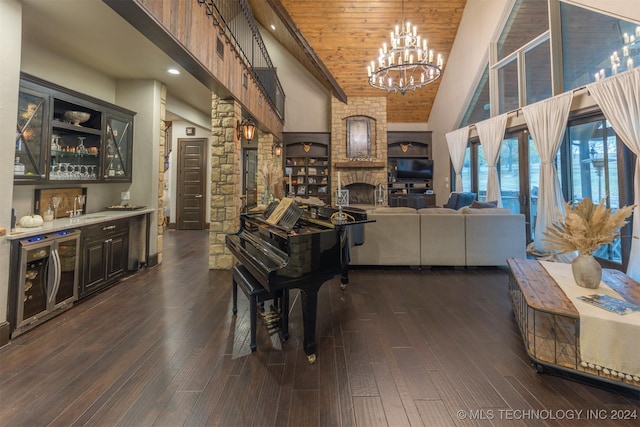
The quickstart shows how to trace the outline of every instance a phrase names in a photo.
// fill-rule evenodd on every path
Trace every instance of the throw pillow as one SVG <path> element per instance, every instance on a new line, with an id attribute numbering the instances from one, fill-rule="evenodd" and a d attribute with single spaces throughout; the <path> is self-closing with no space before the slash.
<path id="1" fill-rule="evenodd" d="M 459 193 L 458 193 L 452 192 L 454 193 L 451 193 L 448 201 L 443 207 L 445 208 L 456 209 L 457 201 L 458 201 Z"/>
<path id="2" fill-rule="evenodd" d="M 469 207 L 472 208 L 497 208 L 497 201 L 482 202 L 476 201 L 474 200 Z"/>
<path id="3" fill-rule="evenodd" d="M 461 192 L 463 193 L 459 193 L 459 196 L 456 204 L 455 209 L 460 209 L 461 207 L 468 206 L 476 199 L 476 193 L 470 192 Z"/>

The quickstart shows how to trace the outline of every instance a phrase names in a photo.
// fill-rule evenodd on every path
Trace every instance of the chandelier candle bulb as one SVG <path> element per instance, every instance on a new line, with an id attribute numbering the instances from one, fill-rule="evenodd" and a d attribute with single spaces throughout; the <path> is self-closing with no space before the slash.
<path id="1" fill-rule="evenodd" d="M 636 28 L 636 32 L 635 30 L 636 36 L 636 37 L 640 37 L 640 26 L 639 26 L 637 27 Z"/>
<path id="2" fill-rule="evenodd" d="M 632 58 L 628 58 L 627 61 L 627 69 L 629 70 L 633 69 L 634 63 L 633 59 Z"/>
<path id="3" fill-rule="evenodd" d="M 624 33 L 623 36 L 624 44 L 628 44 L 630 39 L 629 40 L 629 36 L 628 33 Z"/>

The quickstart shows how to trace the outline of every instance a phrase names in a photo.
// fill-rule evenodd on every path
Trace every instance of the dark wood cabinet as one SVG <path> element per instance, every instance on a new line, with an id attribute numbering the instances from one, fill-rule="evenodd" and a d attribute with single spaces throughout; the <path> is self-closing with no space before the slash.
<path id="1" fill-rule="evenodd" d="M 48 182 L 101 182 L 120 181 L 131 182 L 132 176 L 133 132 L 133 118 L 136 113 L 120 107 L 56 85 L 22 73 L 20 87 L 14 173 L 14 182 L 28 184 Z"/>
<path id="2" fill-rule="evenodd" d="M 285 146 L 285 167 L 284 174 L 287 185 L 286 192 L 292 191 L 296 196 L 307 197 L 316 197 L 328 204 L 331 199 L 330 166 L 329 147 L 330 135 L 322 133 L 285 133 L 283 137 Z"/>
<path id="3" fill-rule="evenodd" d="M 87 226 L 82 229 L 82 278 L 78 297 L 82 298 L 110 285 L 126 274 L 128 265 L 129 237 L 129 221 L 125 219 L 116 221 Z"/>

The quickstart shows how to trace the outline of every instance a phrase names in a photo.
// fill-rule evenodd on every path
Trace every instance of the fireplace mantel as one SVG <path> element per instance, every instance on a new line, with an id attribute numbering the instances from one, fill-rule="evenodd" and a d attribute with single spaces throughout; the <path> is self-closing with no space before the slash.
<path id="1" fill-rule="evenodd" d="M 334 166 L 336 168 L 382 168 L 386 167 L 386 163 L 383 161 L 349 161 L 345 162 L 336 162 Z"/>

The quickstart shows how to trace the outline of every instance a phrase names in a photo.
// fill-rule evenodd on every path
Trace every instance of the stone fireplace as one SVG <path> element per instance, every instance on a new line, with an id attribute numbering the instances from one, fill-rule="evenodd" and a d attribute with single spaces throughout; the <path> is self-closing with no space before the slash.
<path id="1" fill-rule="evenodd" d="M 347 105 L 333 97 L 332 102 L 332 116 L 331 181 L 336 189 L 339 172 L 341 185 L 350 192 L 350 205 L 356 204 L 375 205 L 374 192 L 379 185 L 387 186 L 387 144 L 386 97 L 373 98 L 369 97 L 350 97 Z M 347 136 L 347 119 L 352 117 L 361 117 L 369 119 L 369 134 L 370 154 L 365 157 L 352 158 L 348 157 Z"/>

